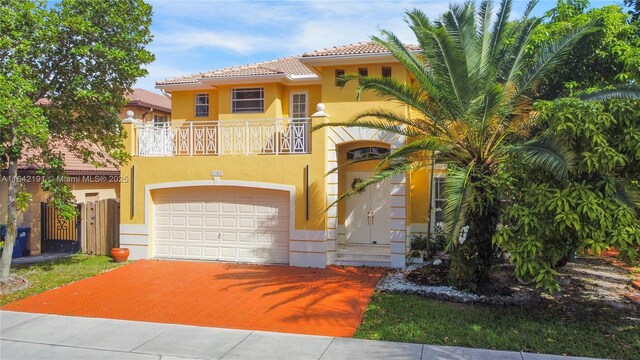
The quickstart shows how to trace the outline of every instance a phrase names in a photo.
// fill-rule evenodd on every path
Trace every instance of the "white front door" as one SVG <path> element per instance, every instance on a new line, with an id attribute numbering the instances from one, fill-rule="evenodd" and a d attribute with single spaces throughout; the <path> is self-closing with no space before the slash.
<path id="1" fill-rule="evenodd" d="M 346 198 L 345 236 L 348 244 L 389 244 L 389 218 L 390 214 L 389 199 L 390 195 L 389 182 L 384 182 L 371 185 L 359 194 Z M 359 181 L 365 180 L 372 175 L 368 172 L 346 172 L 346 186 L 349 189 Z"/>

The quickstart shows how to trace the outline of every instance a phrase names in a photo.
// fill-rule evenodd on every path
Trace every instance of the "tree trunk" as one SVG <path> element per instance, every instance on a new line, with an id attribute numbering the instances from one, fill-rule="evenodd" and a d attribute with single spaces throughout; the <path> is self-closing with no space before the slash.
<path id="1" fill-rule="evenodd" d="M 8 175 L 9 180 L 8 187 L 7 218 L 7 231 L 2 256 L 0 260 L 0 282 L 6 283 L 9 280 L 11 260 L 17 232 L 17 213 L 18 213 L 16 201 L 17 201 L 17 191 L 18 179 L 17 175 L 18 165 L 18 160 L 9 160 Z"/>
<path id="2" fill-rule="evenodd" d="M 485 175 L 477 178 L 476 187 L 478 197 L 482 204 L 476 204 L 476 211 L 470 211 L 467 217 L 467 229 L 466 234 L 461 234 L 462 243 L 458 243 L 456 248 L 450 253 L 450 274 L 449 279 L 452 285 L 463 290 L 476 291 L 479 285 L 485 284 L 488 280 L 493 263 L 495 250 L 493 244 L 493 236 L 496 231 L 499 220 L 498 192 L 493 186 L 481 181 L 483 177 L 489 177 Z"/>

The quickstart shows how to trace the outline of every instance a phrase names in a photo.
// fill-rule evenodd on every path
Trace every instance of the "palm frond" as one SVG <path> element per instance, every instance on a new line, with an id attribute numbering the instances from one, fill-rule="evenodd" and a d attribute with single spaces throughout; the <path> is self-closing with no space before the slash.
<path id="1" fill-rule="evenodd" d="M 624 203 L 628 205 L 631 209 L 636 210 L 636 208 L 640 208 L 640 193 L 634 189 L 627 186 L 620 180 L 616 180 L 616 195 L 619 200 Z"/>
<path id="2" fill-rule="evenodd" d="M 345 168 L 347 168 L 355 164 L 366 162 L 374 161 L 378 161 L 380 162 L 384 161 L 388 154 L 381 154 L 377 157 L 373 158 L 362 158 L 353 160 L 339 165 L 332 169 L 328 171 L 326 175 L 331 175 L 329 174 L 335 173 Z"/>
<path id="3" fill-rule="evenodd" d="M 354 121 L 338 122 L 331 122 L 315 125 L 312 129 L 312 131 L 316 131 L 322 128 L 329 127 L 359 127 L 373 129 L 401 135 L 407 137 L 413 137 L 422 135 L 422 133 L 400 125 L 393 124 L 383 120 L 362 120 L 358 119 Z"/>
<path id="4" fill-rule="evenodd" d="M 338 197 L 335 201 L 328 205 L 329 208 L 335 205 L 347 197 L 352 196 L 361 192 L 369 186 L 392 178 L 397 175 L 405 174 L 418 169 L 420 165 L 415 163 L 399 161 L 390 164 L 384 169 L 378 172 L 376 172 L 370 177 L 357 184 L 354 188 L 338 196 Z"/>
<path id="5" fill-rule="evenodd" d="M 447 152 L 451 146 L 449 142 L 445 141 L 441 138 L 433 136 L 426 136 L 413 141 L 405 145 L 393 150 L 379 163 L 378 168 L 385 166 L 388 162 L 406 158 L 406 157 L 418 152 L 428 152 L 432 153 L 437 152 Z"/>
<path id="6" fill-rule="evenodd" d="M 589 101 L 603 101 L 615 99 L 621 99 L 640 100 L 640 88 L 631 86 L 627 86 L 625 87 L 620 87 L 613 89 L 604 90 L 588 94 L 584 94 L 579 96 L 582 100 Z"/>
<path id="7" fill-rule="evenodd" d="M 511 12 L 512 4 L 512 0 L 502 0 L 500 6 L 493 28 L 491 32 L 491 43 L 490 48 L 492 52 L 491 59 L 495 59 L 494 55 L 499 43 L 504 40 L 504 35 Z"/>
<path id="8" fill-rule="evenodd" d="M 447 234 L 449 242 L 449 249 L 456 248 L 461 230 L 466 222 L 471 199 L 473 195 L 474 190 L 470 184 L 470 177 L 475 165 L 471 164 L 465 168 L 449 167 L 445 184 L 444 194 L 446 201 L 443 215 L 447 230 Z"/>
<path id="9" fill-rule="evenodd" d="M 597 26 L 597 22 L 590 22 L 586 24 L 568 32 L 566 35 L 554 41 L 540 51 L 536 57 L 535 64 L 522 74 L 517 74 L 515 82 L 517 90 L 517 94 L 521 94 L 530 91 L 539 80 L 549 73 L 559 64 L 560 64 L 573 48 L 576 43 L 586 34 L 594 30 Z"/>
<path id="10" fill-rule="evenodd" d="M 566 178 L 575 165 L 575 154 L 566 146 L 554 138 L 549 136 L 541 136 L 533 140 L 519 146 L 512 148 L 521 153 L 525 162 L 534 167 L 545 170 L 558 179 L 562 179 Z"/>

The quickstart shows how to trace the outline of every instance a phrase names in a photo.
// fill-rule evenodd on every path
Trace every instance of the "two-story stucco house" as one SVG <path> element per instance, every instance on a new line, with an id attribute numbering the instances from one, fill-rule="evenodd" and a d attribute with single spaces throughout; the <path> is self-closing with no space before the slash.
<path id="1" fill-rule="evenodd" d="M 404 267 L 412 234 L 423 233 L 436 217 L 435 209 L 429 214 L 429 201 L 440 202 L 442 178 L 436 178 L 432 197 L 428 172 L 411 173 L 371 187 L 362 193 L 330 207 L 340 194 L 371 173 L 377 161 L 359 163 L 327 175 L 330 170 L 349 161 L 386 152 L 401 145 L 405 139 L 387 133 L 361 128 L 325 128 L 311 132 L 313 126 L 324 122 L 347 121 L 360 112 L 377 106 L 409 114 L 408 107 L 366 94 L 357 102 L 354 83 L 341 88 L 336 82 L 336 76 L 346 73 L 388 76 L 410 82 L 409 74 L 384 48 L 370 43 L 359 43 L 256 64 L 227 68 L 159 81 L 156 87 L 171 94 L 172 119 L 165 124 L 145 124 L 130 118 L 123 121 L 130 136 L 126 145 L 133 155 L 132 161 L 121 169 L 121 175 L 131 180 L 121 184 L 121 246 L 129 248 L 133 258 L 164 258 L 288 264 L 294 266 L 324 267 L 331 264 Z M 444 170 L 437 166 L 438 175 L 443 176 Z"/>

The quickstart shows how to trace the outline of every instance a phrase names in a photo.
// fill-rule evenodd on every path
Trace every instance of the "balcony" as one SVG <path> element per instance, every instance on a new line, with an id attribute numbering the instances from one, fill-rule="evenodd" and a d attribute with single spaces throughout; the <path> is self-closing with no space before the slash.
<path id="1" fill-rule="evenodd" d="M 139 124 L 135 126 L 136 146 L 135 155 L 148 157 L 153 156 L 202 156 L 237 155 L 266 155 L 305 154 L 309 152 L 310 126 L 310 118 L 295 119 L 243 120 L 195 121 L 179 122 L 160 124 Z"/>

